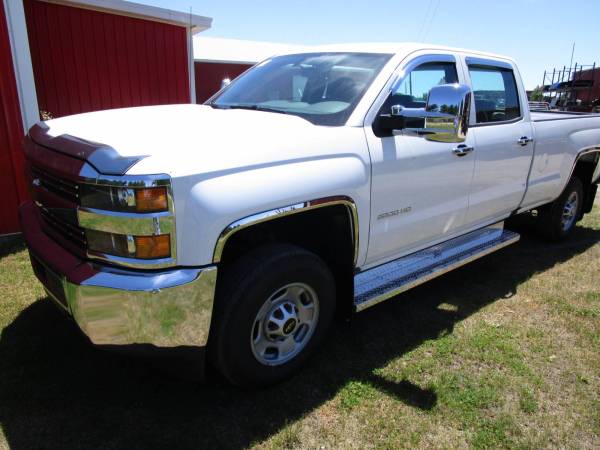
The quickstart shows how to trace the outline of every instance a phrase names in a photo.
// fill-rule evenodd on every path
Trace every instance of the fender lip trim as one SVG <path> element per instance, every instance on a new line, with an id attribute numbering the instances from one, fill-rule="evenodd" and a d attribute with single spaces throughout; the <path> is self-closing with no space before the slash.
<path id="1" fill-rule="evenodd" d="M 239 231 L 248 227 L 287 216 L 329 206 L 342 205 L 348 209 L 351 221 L 351 229 L 354 246 L 354 258 L 353 263 L 355 267 L 357 263 L 359 244 L 359 233 L 358 212 L 355 202 L 348 196 L 341 195 L 339 196 L 330 196 L 297 203 L 281 207 L 250 215 L 229 224 L 221 233 L 216 243 L 213 255 L 213 263 L 218 264 L 221 260 L 227 240 L 232 237 L 231 236 Z"/>

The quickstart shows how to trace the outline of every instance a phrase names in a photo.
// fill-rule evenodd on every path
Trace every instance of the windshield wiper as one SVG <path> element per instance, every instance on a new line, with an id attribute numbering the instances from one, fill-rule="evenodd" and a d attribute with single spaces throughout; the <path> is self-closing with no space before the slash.
<path id="1" fill-rule="evenodd" d="M 209 106 L 214 109 L 229 109 L 229 107 L 228 106 L 220 105 L 216 104 L 213 100 L 213 102 L 208 103 L 208 107 Z"/>
<path id="2" fill-rule="evenodd" d="M 274 108 L 253 104 L 243 105 L 245 104 L 221 105 L 211 104 L 211 106 L 219 108 L 228 109 L 243 109 L 261 111 L 266 112 L 270 112 L 282 114 L 288 114 L 286 111 Z"/>

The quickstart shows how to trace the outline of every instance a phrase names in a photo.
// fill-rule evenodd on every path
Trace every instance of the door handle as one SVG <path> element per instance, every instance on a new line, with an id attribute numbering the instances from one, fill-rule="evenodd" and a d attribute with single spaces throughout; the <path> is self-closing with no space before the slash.
<path id="1" fill-rule="evenodd" d="M 526 146 L 528 143 L 533 142 L 533 138 L 529 138 L 528 136 L 523 136 L 518 139 L 517 143 L 522 146 Z"/>
<path id="2" fill-rule="evenodd" d="M 474 150 L 474 147 L 465 145 L 466 144 L 461 144 L 452 149 L 452 151 L 456 156 L 461 157 L 466 155 Z"/>

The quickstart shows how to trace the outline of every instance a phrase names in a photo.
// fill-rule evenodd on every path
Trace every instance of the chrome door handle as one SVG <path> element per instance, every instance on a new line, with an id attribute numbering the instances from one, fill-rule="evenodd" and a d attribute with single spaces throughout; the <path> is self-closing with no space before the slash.
<path id="1" fill-rule="evenodd" d="M 518 139 L 517 143 L 522 146 L 526 146 L 528 143 L 533 142 L 533 138 L 529 138 L 528 136 L 523 136 Z"/>
<path id="2" fill-rule="evenodd" d="M 461 157 L 466 155 L 474 150 L 474 147 L 465 145 L 466 144 L 461 144 L 452 149 L 452 151 L 456 156 Z"/>

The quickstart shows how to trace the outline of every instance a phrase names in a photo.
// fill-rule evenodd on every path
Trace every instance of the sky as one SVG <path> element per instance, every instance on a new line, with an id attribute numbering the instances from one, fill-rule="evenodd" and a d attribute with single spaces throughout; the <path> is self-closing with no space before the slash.
<path id="1" fill-rule="evenodd" d="M 310 45 L 317 44 L 355 42 L 423 42 L 484 51 L 506 55 L 516 59 L 527 90 L 541 84 L 545 69 L 570 65 L 572 48 L 575 41 L 574 63 L 590 65 L 595 61 L 600 64 L 600 39 L 597 32 L 600 25 L 600 0 L 415 0 L 411 1 L 397 0 L 303 0 L 132 0 L 141 3 L 187 12 L 214 18 L 212 28 L 201 34 L 205 36 Z"/>

